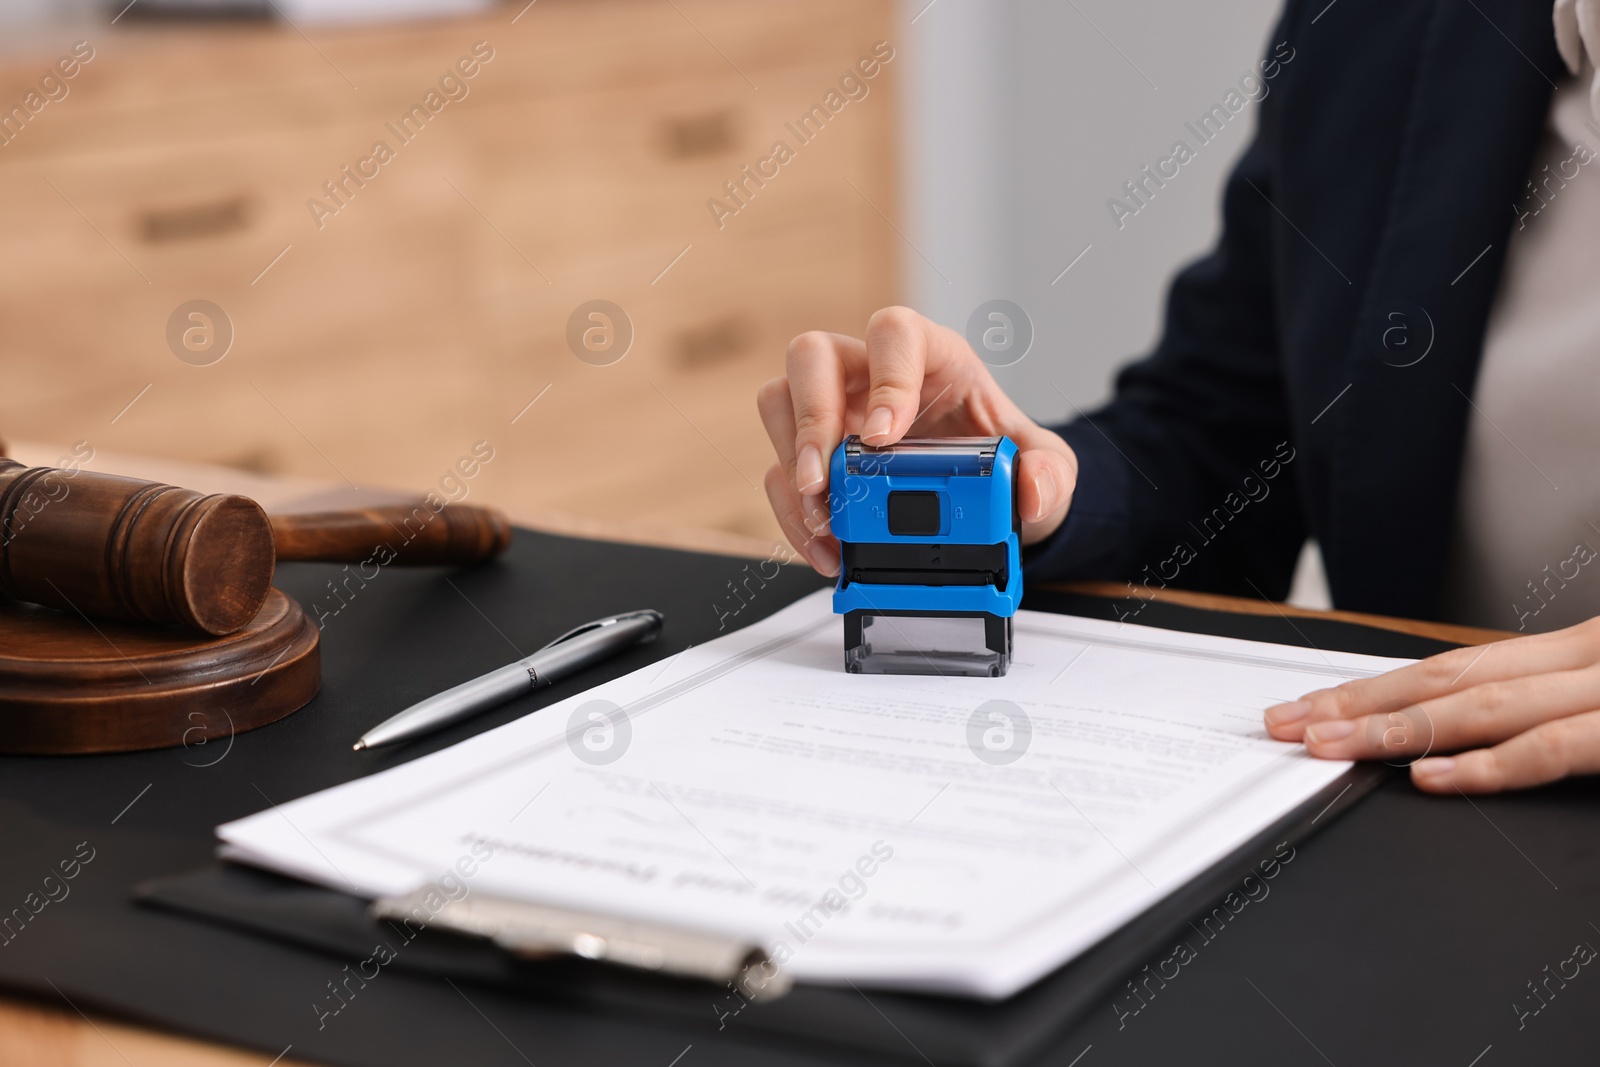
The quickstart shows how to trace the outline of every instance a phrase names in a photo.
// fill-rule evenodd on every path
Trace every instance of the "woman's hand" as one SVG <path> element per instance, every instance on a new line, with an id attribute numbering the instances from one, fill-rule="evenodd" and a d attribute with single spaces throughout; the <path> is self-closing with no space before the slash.
<path id="1" fill-rule="evenodd" d="M 1076 482 L 1077 459 L 1063 438 L 1032 421 L 1006 396 L 962 336 L 902 306 L 878 310 L 869 321 L 864 339 L 813 331 L 794 338 L 787 352 L 787 376 L 768 381 L 758 392 L 758 408 L 779 460 L 766 475 L 766 490 L 776 516 L 790 542 L 821 574 L 838 574 L 840 549 L 829 527 L 828 480 L 830 456 L 846 434 L 859 433 L 869 445 L 894 444 L 914 429 L 922 436 L 1009 436 L 1018 446 L 1017 484 L 1024 545 L 1052 534 L 1065 517 Z"/>
<path id="2" fill-rule="evenodd" d="M 1374 759 L 1410 763 L 1413 782 L 1424 791 L 1440 793 L 1484 793 L 1535 786 L 1568 776 L 1600 773 L 1600 622 L 1600 617 L 1567 629 L 1447 652 L 1380 676 L 1306 694 L 1300 700 L 1267 709 L 1264 715 L 1269 734 L 1278 740 L 1304 741 L 1311 755 L 1331 759 Z"/>

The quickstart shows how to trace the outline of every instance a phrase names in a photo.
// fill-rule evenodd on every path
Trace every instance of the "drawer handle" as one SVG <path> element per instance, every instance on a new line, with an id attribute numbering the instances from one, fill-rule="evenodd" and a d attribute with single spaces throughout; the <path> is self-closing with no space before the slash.
<path id="1" fill-rule="evenodd" d="M 249 206 L 246 198 L 240 196 L 222 200 L 170 208 L 145 210 L 140 217 L 138 231 L 145 243 L 160 243 L 213 237 L 244 229 L 249 223 Z"/>
<path id="2" fill-rule="evenodd" d="M 737 140 L 733 111 L 723 110 L 695 116 L 665 119 L 662 123 L 662 149 L 667 158 L 682 159 L 719 154 L 735 147 Z"/>
<path id="3" fill-rule="evenodd" d="M 690 328 L 681 332 L 676 339 L 676 352 L 679 365 L 689 369 L 695 369 L 723 362 L 741 355 L 749 346 L 754 332 L 747 319 L 739 315 L 731 315 L 697 327 Z"/>

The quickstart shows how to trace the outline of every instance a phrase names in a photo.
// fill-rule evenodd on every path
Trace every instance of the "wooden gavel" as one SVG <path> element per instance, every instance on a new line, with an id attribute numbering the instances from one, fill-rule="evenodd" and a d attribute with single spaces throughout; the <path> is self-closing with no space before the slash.
<path id="1" fill-rule="evenodd" d="M 269 518 L 256 502 L 240 495 L 206 494 L 159 483 L 80 470 L 29 467 L 0 457 L 0 593 L 90 617 L 158 624 L 180 624 L 216 636 L 235 632 L 253 619 L 267 598 L 276 561 L 374 562 L 379 565 L 472 564 L 497 556 L 510 544 L 510 525 L 499 511 L 477 506 L 415 504 Z"/>

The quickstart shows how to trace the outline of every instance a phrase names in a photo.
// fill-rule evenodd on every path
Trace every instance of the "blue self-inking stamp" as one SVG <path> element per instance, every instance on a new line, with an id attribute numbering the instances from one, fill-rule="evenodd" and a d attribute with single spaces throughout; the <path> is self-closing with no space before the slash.
<path id="1" fill-rule="evenodd" d="M 1011 661 L 1012 619 L 1022 595 L 1019 528 L 1013 481 L 1018 447 L 1004 436 L 906 439 L 885 448 L 871 447 L 852 434 L 833 452 L 830 471 L 830 522 L 841 547 L 841 570 L 832 605 L 845 619 L 845 669 L 851 673 L 1002 676 Z"/>

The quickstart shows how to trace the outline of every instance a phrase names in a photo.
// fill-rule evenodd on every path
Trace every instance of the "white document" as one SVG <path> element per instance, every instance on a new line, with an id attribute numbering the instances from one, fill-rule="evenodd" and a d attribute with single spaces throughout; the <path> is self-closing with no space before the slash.
<path id="1" fill-rule="evenodd" d="M 1350 764 L 1309 759 L 1302 746 L 1269 740 L 1260 721 L 1264 707 L 1349 678 L 1373 675 L 1409 661 L 1287 647 L 1028 611 L 1016 615 L 1014 663 L 1003 679 L 848 675 L 842 669 L 842 623 L 823 590 L 758 623 L 424 758 L 219 827 L 224 854 L 368 897 L 400 895 L 451 872 L 472 891 L 736 936 L 763 945 L 796 980 L 925 990 L 987 998 L 1006 997 L 1074 957 L 1221 859 L 1341 775 Z"/>

